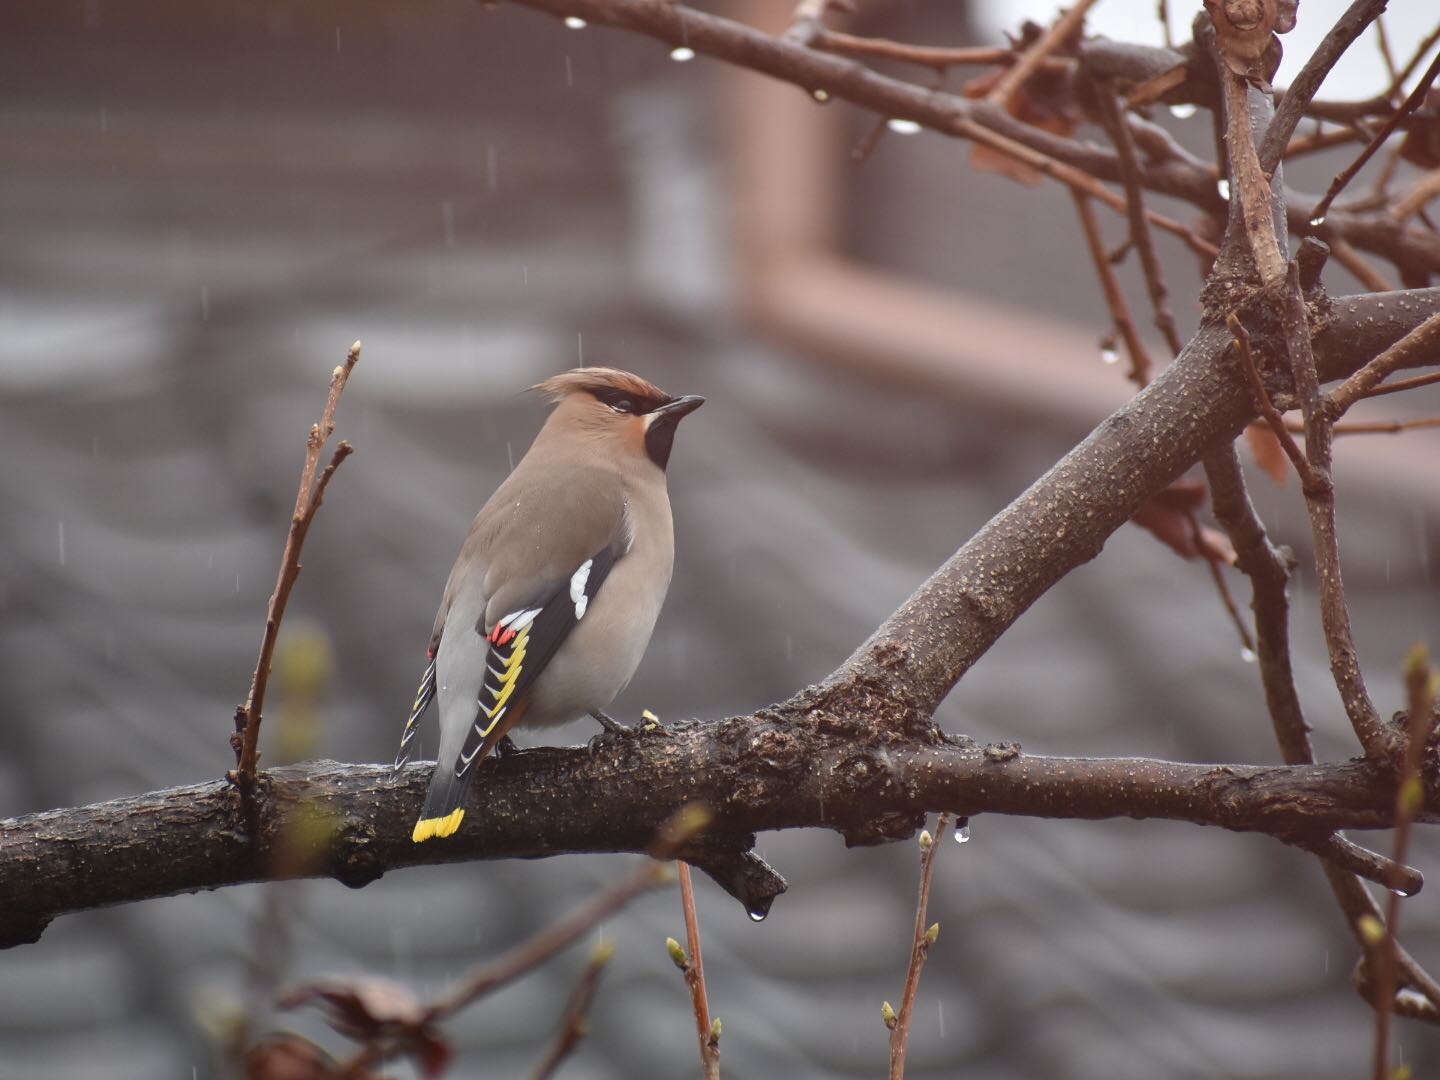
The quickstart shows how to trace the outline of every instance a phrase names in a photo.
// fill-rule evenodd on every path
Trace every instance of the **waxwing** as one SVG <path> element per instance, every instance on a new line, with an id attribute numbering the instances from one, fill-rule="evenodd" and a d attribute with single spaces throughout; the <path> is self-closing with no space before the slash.
<path id="1" fill-rule="evenodd" d="M 438 754 L 422 814 L 411 836 L 415 842 L 454 834 L 463 819 L 467 793 L 479 762 L 514 728 L 560 725 L 588 713 L 610 725 L 603 711 L 630 681 L 646 648 L 672 576 L 674 543 L 665 471 L 678 421 L 704 403 L 700 396 L 673 397 L 636 375 L 609 368 L 581 368 L 554 376 L 536 386 L 555 406 L 527 453 L 476 516 L 447 582 L 430 641 L 426 667 L 397 753 L 396 770 L 409 759 L 424 709 L 438 696 L 440 737 Z"/>

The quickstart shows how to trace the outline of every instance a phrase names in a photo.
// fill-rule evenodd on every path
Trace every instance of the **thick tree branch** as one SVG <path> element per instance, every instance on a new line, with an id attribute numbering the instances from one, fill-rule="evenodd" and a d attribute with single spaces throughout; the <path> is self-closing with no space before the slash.
<path id="1" fill-rule="evenodd" d="M 1098 555 L 1108 535 L 1131 517 L 1140 504 L 1171 483 L 1218 441 L 1232 439 L 1256 414 L 1251 396 L 1231 352 L 1229 330 L 1222 324 L 1204 326 L 1177 359 L 1151 385 L 1104 421 L 1081 443 L 959 550 L 826 682 L 837 686 L 869 678 L 908 688 L 915 711 L 928 715 L 996 639 L 1048 588 L 1075 567 Z M 1331 380 L 1355 369 L 1440 308 L 1440 288 L 1336 299 L 1332 304 L 1330 325 L 1314 338 L 1320 377 Z M 1283 356 L 1283 342 L 1257 342 L 1263 353 Z"/>
<path id="2" fill-rule="evenodd" d="M 428 778 L 428 765 L 414 764 L 393 780 L 389 767 L 314 763 L 264 772 L 257 786 L 258 830 L 253 839 L 242 830 L 238 796 L 223 780 L 8 820 L 0 863 L 0 945 L 34 941 L 49 921 L 66 912 L 258 880 L 298 870 L 360 887 L 390 869 L 449 861 L 539 857 L 574 852 L 645 852 L 676 809 L 701 800 L 715 815 L 705 835 L 678 854 L 708 872 L 716 853 L 748 849 L 757 831 L 801 827 L 832 828 L 857 845 L 910 834 L 928 811 L 989 812 L 1060 818 L 1152 817 L 1264 833 L 1298 841 L 1333 829 L 1383 828 L 1394 814 L 1394 781 L 1389 769 L 1361 761 L 1301 767 L 1183 764 L 1143 759 L 1070 759 L 1023 755 L 1012 747 L 974 748 L 921 724 L 908 733 L 887 734 L 865 721 L 866 690 L 859 686 L 842 703 L 832 691 L 814 690 L 773 711 L 651 734 L 605 738 L 591 748 L 539 748 L 486 763 L 478 782 L 485 786 L 487 813 L 445 844 L 414 845 L 408 835 Z M 310 846 L 307 862 L 277 870 L 276 852 L 299 836 Z M 300 816 L 332 827 L 294 829 Z M 560 807 L 551 796 L 557 789 L 571 793 Z M 763 895 L 742 897 L 748 905 L 770 900 Z"/>

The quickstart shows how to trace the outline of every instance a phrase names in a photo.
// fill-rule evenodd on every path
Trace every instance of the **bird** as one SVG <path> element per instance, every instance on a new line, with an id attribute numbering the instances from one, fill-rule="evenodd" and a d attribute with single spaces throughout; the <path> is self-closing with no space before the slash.
<path id="1" fill-rule="evenodd" d="M 705 403 L 701 396 L 672 396 L 638 375 L 608 367 L 583 367 L 555 375 L 529 389 L 545 394 L 554 407 L 527 452 L 476 515 L 443 591 L 422 675 L 394 764 L 396 775 L 411 757 L 424 711 L 438 698 L 440 746 L 422 812 L 411 834 L 415 843 L 456 833 L 478 765 L 516 726 L 545 728 L 591 714 L 608 729 L 618 727 L 603 711 L 629 683 L 648 645 L 673 574 L 674 537 L 666 474 L 678 422 Z"/>

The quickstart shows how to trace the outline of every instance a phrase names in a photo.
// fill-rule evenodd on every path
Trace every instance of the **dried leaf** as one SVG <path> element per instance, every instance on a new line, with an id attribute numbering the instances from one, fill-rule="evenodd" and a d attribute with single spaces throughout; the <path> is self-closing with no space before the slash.
<path id="1" fill-rule="evenodd" d="M 368 976 L 346 979 L 333 979 L 306 984 L 282 996 L 277 1003 L 281 1009 L 290 1009 L 313 1003 L 321 1008 L 333 1028 L 363 1044 L 382 1040 L 399 1051 L 413 1056 L 427 1078 L 441 1075 L 451 1060 L 452 1050 L 442 1034 L 428 1022 L 428 1011 L 408 988 L 388 980 Z"/>
<path id="2" fill-rule="evenodd" d="M 1007 111 L 1018 119 L 1041 130 L 1063 137 L 1072 137 L 1083 115 L 1074 99 L 1073 81 L 1042 66 L 1015 90 L 1006 105 Z M 970 166 L 979 171 L 992 172 L 1031 186 L 1039 184 L 1044 178 L 1038 170 L 999 151 L 977 143 L 971 143 Z M 966 82 L 962 88 L 963 96 L 977 100 L 987 97 L 1008 69 L 997 67 Z M 1051 56 L 1075 56 L 1082 37 L 1083 25 L 1057 46 Z M 1014 46 L 1017 50 L 1024 50 L 1044 33 L 1044 29 L 1028 21 L 1022 28 L 1021 36 Z"/>
<path id="3" fill-rule="evenodd" d="M 356 1038 L 366 1038 L 385 1029 L 414 1027 L 424 1021 L 425 1009 L 409 989 L 396 983 L 373 976 L 319 981 L 301 986 L 283 995 L 277 1003 L 281 1009 L 291 1009 L 307 1004 L 318 1004 L 335 1030 Z"/>
<path id="4" fill-rule="evenodd" d="M 1290 462 L 1278 438 L 1268 424 L 1260 421 L 1254 421 L 1245 430 L 1245 438 L 1254 460 L 1277 486 L 1284 486 L 1290 473 Z"/>
<path id="5" fill-rule="evenodd" d="M 1440 88 L 1432 88 L 1428 92 L 1422 105 L 1412 112 L 1406 121 L 1406 134 L 1401 143 L 1400 154 L 1405 160 L 1423 169 L 1430 170 L 1440 168 Z"/>
<path id="6" fill-rule="evenodd" d="M 1203 558 L 1234 565 L 1237 556 L 1227 537 L 1216 530 L 1197 525 L 1195 514 L 1206 504 L 1207 490 L 1202 482 L 1179 480 L 1155 495 L 1138 509 L 1132 518 L 1132 522 L 1149 531 L 1183 557 L 1189 559 Z"/>
<path id="7" fill-rule="evenodd" d="M 336 1061 L 319 1046 L 299 1035 L 287 1032 L 269 1036 L 246 1052 L 244 1063 L 244 1080 L 330 1080 L 335 1074 Z M 369 1080 L 377 1075 L 367 1071 L 362 1073 L 352 1073 L 356 1080 Z"/>

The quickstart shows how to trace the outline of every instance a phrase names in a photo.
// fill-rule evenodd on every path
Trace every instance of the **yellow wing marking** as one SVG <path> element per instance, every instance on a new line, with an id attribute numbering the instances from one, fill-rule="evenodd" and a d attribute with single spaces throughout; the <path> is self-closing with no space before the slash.
<path id="1" fill-rule="evenodd" d="M 508 702 L 513 693 L 522 669 L 527 650 L 529 629 L 527 625 L 518 635 L 509 656 L 506 660 L 503 674 L 498 688 L 492 688 L 491 693 L 496 699 L 493 706 L 484 711 L 490 723 L 480 731 L 481 737 L 488 736 L 502 717 Z"/>

